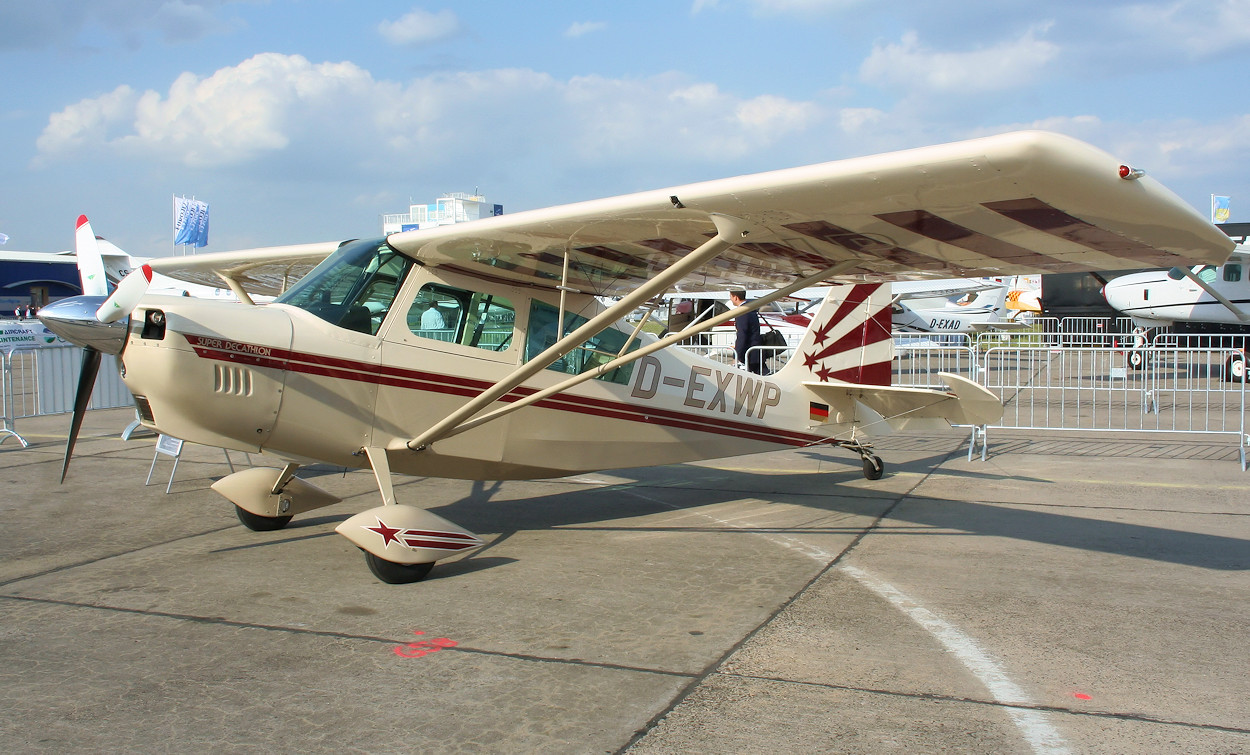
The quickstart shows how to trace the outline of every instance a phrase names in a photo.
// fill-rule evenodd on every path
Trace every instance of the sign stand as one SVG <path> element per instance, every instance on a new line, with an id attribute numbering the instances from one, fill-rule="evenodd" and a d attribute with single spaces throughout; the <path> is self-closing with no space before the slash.
<path id="1" fill-rule="evenodd" d="M 159 456 L 163 454 L 174 458 L 174 462 L 166 489 L 166 495 L 170 492 L 180 459 L 184 444 L 183 440 L 160 433 L 156 441 L 153 459 L 145 485 L 149 485 Z M 227 450 L 223 448 L 222 450 L 231 473 L 235 471 L 232 461 Z M 246 455 L 250 466 L 250 456 Z"/>

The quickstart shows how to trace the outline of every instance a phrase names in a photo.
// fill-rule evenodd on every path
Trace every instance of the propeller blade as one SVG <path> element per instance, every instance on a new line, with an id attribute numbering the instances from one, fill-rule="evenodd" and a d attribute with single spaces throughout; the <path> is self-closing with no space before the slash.
<path id="1" fill-rule="evenodd" d="M 83 295 L 100 296 L 108 296 L 107 280 L 102 256 L 89 220 L 85 215 L 79 215 L 75 236 L 75 249 Z"/>
<path id="2" fill-rule="evenodd" d="M 89 347 L 84 349 L 82 367 L 76 392 L 70 430 L 68 436 L 60 483 L 64 482 L 72 454 L 88 404 L 89 404 L 102 358 L 101 352 Z"/>
<path id="3" fill-rule="evenodd" d="M 120 281 L 116 289 L 97 310 L 96 317 L 102 323 L 111 323 L 119 320 L 129 315 L 137 305 L 152 279 L 152 271 L 150 265 L 144 264 L 138 268 L 133 270 Z"/>

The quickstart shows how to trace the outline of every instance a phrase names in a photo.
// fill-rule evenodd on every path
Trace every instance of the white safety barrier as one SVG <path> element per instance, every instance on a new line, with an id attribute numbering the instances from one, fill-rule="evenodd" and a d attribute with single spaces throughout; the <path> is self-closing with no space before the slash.
<path id="1" fill-rule="evenodd" d="M 0 433 L 0 442 L 13 435 L 26 447 L 26 442 L 16 431 L 14 425 L 16 420 L 30 417 L 63 413 L 72 411 L 82 360 L 83 349 L 73 346 L 54 346 L 43 348 L 20 348 L 0 353 L 2 357 L 3 378 L 0 382 L 0 405 L 3 409 L 3 427 Z M 121 380 L 116 357 L 104 354 L 88 408 L 93 409 L 133 406 L 133 399 Z"/>
<path id="2" fill-rule="evenodd" d="M 893 384 L 906 387 L 931 388 L 941 388 L 944 384 L 938 373 L 945 372 L 954 374 L 974 381 L 978 380 L 980 366 L 976 349 L 971 345 L 967 336 L 962 334 L 962 340 L 952 340 L 945 343 L 926 339 L 912 338 L 911 334 L 906 338 L 895 337 L 895 356 L 893 376 Z"/>
<path id="3" fill-rule="evenodd" d="M 1 351 L 0 356 L 0 445 L 11 437 L 15 438 L 24 449 L 30 444 L 15 429 L 16 408 L 17 398 L 14 385 L 11 362 L 11 351 Z"/>
<path id="4" fill-rule="evenodd" d="M 1245 381 L 1226 381 L 1225 366 L 1235 351 L 1215 349 L 1151 348 L 1137 353 L 1144 357 L 1138 370 L 1129 365 L 1130 350 L 1116 348 L 1000 347 L 989 348 L 983 356 L 980 382 L 1003 400 L 1005 412 L 999 424 L 975 428 L 969 450 L 970 460 L 980 443 L 982 460 L 986 457 L 989 429 L 1012 429 L 1154 433 L 1192 433 L 1226 435 L 1237 438 L 1242 468 L 1246 470 L 1248 441 L 1245 424 Z"/>

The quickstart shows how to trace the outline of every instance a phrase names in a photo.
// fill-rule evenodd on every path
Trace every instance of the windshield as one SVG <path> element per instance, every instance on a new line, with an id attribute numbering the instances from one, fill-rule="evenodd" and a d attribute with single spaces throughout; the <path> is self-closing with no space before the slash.
<path id="1" fill-rule="evenodd" d="M 387 245 L 383 239 L 370 239 L 344 244 L 275 301 L 300 308 L 336 326 L 374 336 L 390 308 L 405 274 L 413 262 Z"/>

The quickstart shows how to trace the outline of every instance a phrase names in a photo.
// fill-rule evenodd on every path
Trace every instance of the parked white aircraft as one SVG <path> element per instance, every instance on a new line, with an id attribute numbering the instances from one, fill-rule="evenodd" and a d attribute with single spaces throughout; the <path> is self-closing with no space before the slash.
<path id="1" fill-rule="evenodd" d="M 1111 306 L 1132 319 L 1135 326 L 1145 329 L 1164 327 L 1180 322 L 1226 325 L 1250 329 L 1250 314 L 1245 309 L 1250 303 L 1250 247 L 1240 246 L 1224 265 L 1202 265 L 1130 274 L 1108 280 L 1103 289 L 1103 295 Z"/>
<path id="2" fill-rule="evenodd" d="M 1135 273 L 1111 279 L 1103 286 L 1103 294 L 1109 305 L 1133 320 L 1135 337 L 1128 364 L 1141 369 L 1145 360 L 1144 348 L 1150 344 L 1157 329 L 1169 326 L 1178 331 L 1206 336 L 1201 346 L 1235 348 L 1244 354 L 1230 354 L 1226 361 L 1224 374 L 1227 379 L 1244 380 L 1246 375 L 1244 353 L 1250 334 L 1250 245 L 1237 244 L 1234 254 L 1222 265 L 1207 264 Z"/>
<path id="3" fill-rule="evenodd" d="M 1161 186 L 1095 148 L 1061 135 L 1029 132 L 640 193 L 348 243 L 153 260 L 123 280 L 111 297 L 69 299 L 43 309 L 40 319 L 69 339 L 122 357 L 124 378 L 148 427 L 187 441 L 278 456 L 286 467 L 239 471 L 214 484 L 252 529 L 278 529 L 295 515 L 338 500 L 294 476 L 300 465 L 316 462 L 373 470 L 383 505 L 357 514 L 335 528 L 364 551 L 372 572 L 386 582 L 416 582 L 439 560 L 478 548 L 483 539 L 433 514 L 397 501 L 390 473 L 491 480 L 554 477 L 589 471 L 709 459 L 789 447 L 837 445 L 860 455 L 868 478 L 880 477 L 883 468 L 867 441 L 872 434 L 929 423 L 984 424 L 1001 416 L 1000 401 L 978 384 L 945 374 L 948 391 L 892 387 L 888 280 L 1223 263 L 1233 244 L 1199 214 Z M 804 287 L 846 282 L 827 298 L 791 361 L 772 376 L 760 376 L 667 346 Z M 618 322 L 643 303 L 674 291 L 724 290 L 732 285 L 779 288 L 747 305 L 660 339 Z M 314 263 L 317 267 L 265 307 L 144 293 L 153 271 L 240 287 Z M 423 315 L 438 303 L 444 327 L 428 333 Z M 596 296 L 621 297 L 605 309 Z"/>

